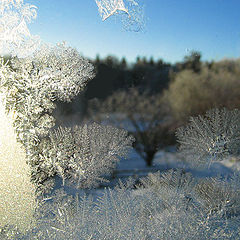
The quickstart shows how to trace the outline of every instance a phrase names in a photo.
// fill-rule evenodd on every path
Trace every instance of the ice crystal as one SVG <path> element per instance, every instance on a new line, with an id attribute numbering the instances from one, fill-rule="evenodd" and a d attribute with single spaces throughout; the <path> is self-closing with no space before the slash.
<path id="1" fill-rule="evenodd" d="M 57 190 L 55 194 L 43 201 L 39 210 L 38 226 L 31 232 L 30 232 L 26 239 L 79 239 L 83 240 L 96 239 L 124 240 L 133 239 L 139 240 L 146 239 L 150 240 L 167 239 L 232 239 L 239 239 L 239 214 L 236 210 L 233 215 L 222 214 L 221 210 L 225 211 L 224 204 L 218 204 L 221 202 L 219 197 L 216 198 L 219 212 L 215 211 L 216 207 L 213 199 L 210 204 L 207 196 L 211 193 L 196 179 L 190 174 L 180 170 L 171 170 L 165 173 L 158 173 L 152 174 L 141 180 L 141 185 L 134 190 L 134 183 L 133 178 L 126 183 L 121 183 L 113 189 L 105 189 L 97 199 L 93 200 L 92 196 L 82 195 L 74 197 L 65 194 L 63 189 Z M 234 187 L 239 192 L 239 177 L 234 177 L 229 186 Z M 236 208 L 239 195 L 234 196 L 228 193 L 225 187 L 226 193 L 218 196 L 234 197 L 234 202 L 236 199 Z M 213 185 L 215 189 L 221 188 L 218 182 L 209 179 L 209 183 Z M 221 197 L 223 203 L 226 201 Z M 232 206 L 228 209 L 232 211 Z"/>
<path id="2" fill-rule="evenodd" d="M 16 114 L 12 111 L 8 114 L 5 113 L 5 109 L 4 104 L 0 103 L 0 122 L 1 126 L 0 131 L 0 228 L 4 227 L 9 224 L 13 224 L 23 231 L 31 227 L 31 221 L 33 221 L 33 214 L 36 206 L 35 201 L 35 192 L 34 185 L 30 181 L 30 167 L 26 163 L 26 154 L 22 145 L 16 139 L 16 134 L 12 125 Z M 0 102 L 2 100 L 0 95 Z"/>
<path id="3" fill-rule="evenodd" d="M 149 239 L 233 239 L 239 237 L 239 206 L 238 202 L 239 196 L 239 177 L 234 177 L 230 184 L 224 181 L 227 187 L 222 187 L 220 182 L 213 179 L 209 179 L 208 184 L 213 187 L 209 189 L 204 187 L 201 180 L 199 181 L 190 174 L 180 170 L 175 171 L 171 170 L 165 173 L 158 173 L 152 174 L 141 181 L 141 185 L 135 194 L 142 196 L 141 202 L 144 206 L 146 224 L 145 225 L 146 233 L 148 233 Z M 213 194 L 210 190 L 215 190 Z"/>
<path id="4" fill-rule="evenodd" d="M 0 90 L 4 96 L 6 109 L 8 110 L 13 109 L 16 113 L 16 118 L 14 122 L 14 126 L 16 130 L 18 140 L 24 145 L 29 162 L 32 168 L 32 180 L 40 187 L 49 177 L 55 175 L 50 165 L 46 165 L 43 156 L 43 151 L 50 151 L 48 141 L 49 130 L 55 125 L 55 119 L 52 113 L 56 107 L 55 100 L 69 101 L 85 88 L 87 81 L 94 77 L 93 69 L 93 65 L 81 57 L 76 50 L 61 44 L 55 47 L 43 46 L 41 50 L 36 52 L 31 56 L 26 57 L 22 59 L 16 57 L 6 64 L 1 58 L 0 77 Z"/>
<path id="5" fill-rule="evenodd" d="M 20 57 L 24 57 L 29 55 L 33 53 L 38 47 L 41 39 L 37 36 L 32 36 L 29 31 L 27 24 L 31 23 L 32 19 L 35 19 L 37 15 L 36 6 L 24 3 L 23 0 L 1 0 L 0 3 L 0 54 L 2 55 L 9 54 L 16 55 Z"/>
<path id="6" fill-rule="evenodd" d="M 37 227 L 29 234 L 27 239 L 79 239 L 83 240 L 98 239 L 118 239 L 125 240 L 130 239 L 143 240 L 145 236 L 142 230 L 142 223 L 138 220 L 139 214 L 139 203 L 136 199 L 136 196 L 132 196 L 125 186 L 123 189 L 113 189 L 115 190 L 106 189 L 100 197 L 95 202 L 91 196 L 84 195 L 73 199 L 71 196 L 66 196 L 62 190 L 56 192 L 48 202 L 42 203 L 42 205 L 39 209 L 39 218 Z M 72 209 L 76 210 L 73 212 L 70 210 Z"/>
<path id="7" fill-rule="evenodd" d="M 112 16 L 120 16 L 120 17 L 125 28 L 125 29 L 135 31 L 139 31 L 143 29 L 144 27 L 144 17 L 143 8 L 139 2 L 140 1 L 134 0 L 95 0 L 98 7 L 99 13 L 103 21 L 104 21 L 111 17 Z"/>
<path id="8" fill-rule="evenodd" d="M 190 118 L 190 122 L 187 126 L 179 128 L 176 134 L 178 138 L 178 142 L 180 143 L 180 150 L 182 154 L 186 156 L 186 158 L 200 164 L 208 164 L 208 166 L 214 161 L 221 161 L 225 157 L 229 155 L 233 155 L 238 154 L 239 150 L 240 142 L 240 113 L 238 109 L 230 111 L 224 108 L 225 109 L 213 109 L 208 111 L 204 117 L 200 116 Z"/>
<path id="9" fill-rule="evenodd" d="M 239 201 L 240 199 L 240 188 L 239 190 L 240 177 L 239 173 L 235 173 L 230 179 L 223 178 L 217 177 L 218 178 L 213 178 L 201 179 L 196 187 L 196 191 L 202 200 L 202 204 L 207 210 L 209 215 L 217 214 L 223 218 L 229 219 L 235 217 L 240 217 L 240 205 Z"/>
<path id="10" fill-rule="evenodd" d="M 77 188 L 85 188 L 97 185 L 103 174 L 108 174 L 120 158 L 126 156 L 128 150 L 133 141 L 126 131 L 109 126 L 102 126 L 95 123 L 72 127 L 61 127 L 53 129 L 55 120 L 51 113 L 56 107 L 54 100 L 71 101 L 77 94 L 83 90 L 86 84 L 94 76 L 92 64 L 80 57 L 77 51 L 62 44 L 53 48 L 42 46 L 41 50 L 31 55 L 26 57 L 35 47 L 35 41 L 27 29 L 27 25 L 36 15 L 35 6 L 23 4 L 23 0 L 1 0 L 0 5 L 0 47 L 5 49 L 3 53 L 9 53 L 19 56 L 6 63 L 1 58 L 0 75 L 0 91 L 3 96 L 3 113 L 5 107 L 8 112 L 14 111 L 15 115 L 13 124 L 16 130 L 17 138 L 25 148 L 28 161 L 31 167 L 31 177 L 41 193 L 46 193 L 46 188 L 50 191 L 54 184 L 54 178 L 57 174 L 62 178 L 64 186 L 60 189 L 55 189 L 50 195 L 42 194 L 38 196 L 39 204 L 36 214 L 37 225 L 25 234 L 21 234 L 18 228 L 10 224 L 5 225 L 0 231 L 0 239 L 77 239 L 85 240 L 96 239 L 134 239 L 139 240 L 146 239 L 150 240 L 165 239 L 239 239 L 240 205 L 239 176 L 234 176 L 230 181 L 218 179 L 196 180 L 190 174 L 180 170 L 151 174 L 146 178 L 140 180 L 141 185 L 134 185 L 133 181 L 123 184 L 113 190 L 106 189 L 100 197 L 94 202 L 92 198 L 85 195 L 80 198 L 76 192 L 75 198 L 64 191 L 67 184 L 73 185 Z M 178 130 L 177 135 L 180 143 L 182 152 L 193 160 L 202 163 L 220 160 L 228 154 L 239 154 L 239 110 L 232 111 L 215 109 L 210 111 L 203 117 L 192 118 L 189 125 Z M 136 0 L 96 0 L 102 19 L 106 20 L 113 15 L 120 14 L 130 27 L 141 26 L 142 15 L 140 14 L 142 9 Z M 20 198 L 24 204 L 32 202 L 22 198 L 29 194 L 27 190 Z M 15 177 L 21 177 L 25 180 L 25 175 L 16 171 Z M 16 154 L 16 148 L 5 149 Z M 10 179 L 0 182 L 6 184 Z M 1 136 L 2 144 L 5 139 Z M 24 55 L 26 59 L 19 59 Z M 25 168 L 23 164 L 19 169 Z"/>
<path id="11" fill-rule="evenodd" d="M 124 12 L 129 15 L 128 10 L 127 10 L 123 1 L 124 0 L 109 0 L 96 0 L 96 3 L 99 9 L 99 12 L 101 16 L 103 21 L 104 21 L 111 16 L 117 13 L 117 11 L 121 11 Z"/>
<path id="12" fill-rule="evenodd" d="M 94 76 L 94 68 L 92 64 L 87 60 L 80 56 L 76 49 L 69 47 L 64 43 L 60 43 L 53 47 L 48 45 L 42 45 L 40 49 L 34 53 L 33 57 L 29 57 L 24 59 L 15 60 L 13 63 L 13 67 L 19 70 L 19 71 L 28 73 L 35 80 L 34 84 L 39 88 L 44 87 L 48 94 L 51 100 L 57 100 L 70 102 L 79 92 L 83 90 L 87 83 L 90 78 L 91 80 Z"/>
<path id="13" fill-rule="evenodd" d="M 60 127 L 56 130 L 50 133 L 51 144 L 51 152 L 46 153 L 45 159 L 51 161 L 57 172 L 64 180 L 66 178 L 71 180 L 76 188 L 88 188 L 97 185 L 99 181 L 103 181 L 101 176 L 110 172 L 118 161 L 120 157 L 125 157 L 133 141 L 132 137 L 128 136 L 127 132 L 110 126 L 102 126 L 96 123 L 82 126 L 76 126 L 72 128 L 66 127 L 64 128 Z"/>

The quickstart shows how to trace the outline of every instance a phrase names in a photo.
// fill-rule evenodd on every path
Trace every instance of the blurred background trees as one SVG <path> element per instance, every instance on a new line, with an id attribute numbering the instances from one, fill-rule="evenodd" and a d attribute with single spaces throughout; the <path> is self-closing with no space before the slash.
<path id="1" fill-rule="evenodd" d="M 171 113 L 178 122 L 185 122 L 190 116 L 194 116 L 204 113 L 211 108 L 216 107 L 226 107 L 229 109 L 238 108 L 240 105 L 240 60 L 225 60 L 218 62 L 210 64 L 206 63 L 202 63 L 201 72 L 195 72 L 189 69 L 185 69 L 177 73 L 165 92 L 166 102 L 170 107 Z"/>
<path id="2" fill-rule="evenodd" d="M 145 161 L 147 166 L 152 166 L 154 156 L 158 150 L 172 144 L 173 143 L 171 134 L 169 130 L 172 123 L 172 119 L 167 113 L 166 109 L 163 103 L 161 94 L 154 95 L 150 95 L 149 92 L 142 92 L 136 88 L 131 88 L 128 90 L 117 91 L 103 101 L 96 99 L 89 102 L 89 113 L 92 118 L 103 123 L 111 124 L 118 127 L 126 129 L 129 133 L 135 137 L 136 141 L 134 147 L 136 151 Z"/>
<path id="3" fill-rule="evenodd" d="M 206 62 L 201 59 L 201 53 L 197 51 L 192 51 L 189 55 L 185 56 L 182 61 L 174 64 L 167 63 L 162 59 L 157 59 L 142 57 L 137 57 L 135 63 L 129 63 L 125 58 L 119 59 L 113 56 L 108 56 L 102 59 L 98 56 L 91 62 L 95 65 L 96 71 L 96 77 L 90 81 L 86 89 L 81 96 L 76 97 L 72 103 L 65 103 L 60 106 L 58 115 L 62 117 L 59 122 L 71 122 L 97 120 L 112 121 L 113 124 L 130 131 L 136 137 L 135 149 L 145 160 L 147 165 L 150 166 L 157 151 L 167 146 L 176 144 L 175 134 L 174 136 L 175 129 L 181 125 L 185 124 L 189 117 L 203 114 L 208 110 L 214 107 L 226 107 L 229 109 L 238 108 L 240 104 L 240 59 L 226 59 L 216 62 Z M 135 130 L 131 127 L 135 125 Z"/>

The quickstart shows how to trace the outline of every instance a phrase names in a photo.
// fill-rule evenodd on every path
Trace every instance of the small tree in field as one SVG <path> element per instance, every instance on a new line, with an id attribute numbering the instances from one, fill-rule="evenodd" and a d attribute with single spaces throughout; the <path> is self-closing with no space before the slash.
<path id="1" fill-rule="evenodd" d="M 171 142 L 171 137 L 169 131 L 171 123 L 170 119 L 167 117 L 165 108 L 162 102 L 161 95 L 150 96 L 146 93 L 140 93 L 137 89 L 133 88 L 128 91 L 120 91 L 116 92 L 102 102 L 96 99 L 90 101 L 89 106 L 90 115 L 95 119 L 111 123 L 116 126 L 122 127 L 130 131 L 136 140 L 134 147 L 137 152 L 146 162 L 147 166 L 151 166 L 156 152 L 163 147 Z"/>

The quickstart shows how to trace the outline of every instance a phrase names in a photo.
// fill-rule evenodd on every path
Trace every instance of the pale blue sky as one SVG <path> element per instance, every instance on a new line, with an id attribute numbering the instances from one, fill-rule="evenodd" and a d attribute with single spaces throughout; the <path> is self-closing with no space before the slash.
<path id="1" fill-rule="evenodd" d="M 101 21 L 96 4 L 94 0 L 25 0 L 25 2 L 32 3 L 38 7 L 38 18 L 30 26 L 31 33 L 40 35 L 43 40 L 47 42 L 56 43 L 65 40 L 69 45 L 78 49 L 84 56 L 94 58 L 99 53 L 101 58 L 110 54 L 119 57 L 125 56 L 130 61 L 134 61 L 138 55 L 148 57 L 153 56 L 155 60 L 161 58 L 169 62 L 181 61 L 191 50 L 197 50 L 201 52 L 204 60 L 218 60 L 224 58 L 235 58 L 240 56 L 240 0 L 141 0 L 145 6 L 146 26 L 144 32 L 130 32 L 123 29 L 119 21 L 111 18 L 104 22 Z"/>

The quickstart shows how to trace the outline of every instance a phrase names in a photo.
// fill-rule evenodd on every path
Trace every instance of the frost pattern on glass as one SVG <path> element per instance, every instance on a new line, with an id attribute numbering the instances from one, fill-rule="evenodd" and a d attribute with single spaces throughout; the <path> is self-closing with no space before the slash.
<path id="1" fill-rule="evenodd" d="M 202 205 L 208 211 L 209 215 L 218 213 L 222 218 L 227 218 L 229 219 L 240 215 L 240 201 L 239 203 L 240 196 L 240 191 L 239 186 L 240 182 L 240 177 L 239 172 L 235 172 L 229 179 L 220 177 L 216 178 L 211 178 L 201 179 L 198 184 L 196 188 L 196 192 L 197 192 L 201 199 Z"/>
<path id="2" fill-rule="evenodd" d="M 37 15 L 36 6 L 24 3 L 23 0 L 1 0 L 0 3 L 0 55 L 5 55 L 9 54 L 16 55 L 20 57 L 24 57 L 33 53 L 38 47 L 40 43 L 40 39 L 38 36 L 34 36 L 30 34 L 27 24 L 32 22 L 32 19 L 35 19 Z"/>
<path id="3" fill-rule="evenodd" d="M 184 239 L 202 239 L 206 240 L 221 239 L 239 239 L 240 235 L 239 220 L 239 192 L 239 175 L 235 175 L 229 182 L 225 181 L 226 185 L 224 187 L 220 185 L 222 181 L 219 179 L 208 178 L 203 184 L 201 180 L 195 179 L 192 175 L 181 170 L 171 170 L 164 173 L 157 172 L 141 180 L 141 185 L 135 186 L 133 178 L 125 183 L 120 182 L 118 186 L 113 189 L 106 189 L 94 201 L 93 196 L 82 193 L 74 197 L 66 194 L 63 189 L 59 189 L 50 197 L 42 199 L 41 206 L 38 210 L 39 215 L 37 227 L 25 235 L 26 239 L 74 239 L 88 240 L 92 239 L 127 240 L 131 239 L 138 240 L 148 239 L 148 240 L 171 239 L 181 240 Z"/>
<path id="4" fill-rule="evenodd" d="M 31 178 L 41 192 L 44 188 L 48 189 L 54 184 L 50 178 L 56 174 L 55 169 L 50 165 L 46 163 L 43 156 L 45 151 L 51 151 L 48 137 L 50 129 L 55 126 L 55 119 L 52 113 L 56 107 L 55 100 L 66 101 L 71 101 L 79 92 L 83 90 L 87 82 L 94 76 L 93 65 L 87 60 L 82 58 L 76 50 L 61 44 L 55 47 L 43 46 L 38 53 L 38 50 L 31 56 L 21 59 L 16 57 L 7 63 L 1 58 L 0 77 L 0 91 L 4 96 L 5 106 L 7 111 L 13 109 L 16 113 L 16 118 L 13 124 L 16 131 L 18 140 L 23 144 L 26 150 L 27 158 L 32 170 Z"/>
<path id="5" fill-rule="evenodd" d="M 180 151 L 186 158 L 192 162 L 210 166 L 213 161 L 220 161 L 224 158 L 230 155 L 235 155 L 239 153 L 240 141 L 240 112 L 238 109 L 230 111 L 224 108 L 222 109 L 213 109 L 208 111 L 204 117 L 202 116 L 194 117 L 190 118 L 190 122 L 187 126 L 179 128 L 176 133 L 178 140 L 180 144 Z"/>
<path id="6" fill-rule="evenodd" d="M 96 0 L 96 3 L 99 9 L 99 12 L 101 16 L 103 21 L 104 21 L 113 15 L 118 13 L 118 11 L 121 11 L 129 15 L 128 10 L 127 10 L 123 1 L 124 0 Z"/>
<path id="7" fill-rule="evenodd" d="M 82 126 L 76 126 L 72 128 L 66 127 L 60 127 L 50 133 L 51 144 L 51 152 L 47 152 L 45 156 L 45 162 L 49 161 L 55 167 L 58 174 L 63 180 L 63 185 L 66 178 L 72 182 L 76 188 L 87 188 L 96 186 L 101 181 L 105 181 L 102 177 L 103 175 L 111 172 L 117 162 L 119 161 L 120 157 L 126 157 L 128 151 L 134 139 L 128 135 L 127 131 L 115 128 L 111 126 L 103 126 L 96 123 Z"/>
<path id="8" fill-rule="evenodd" d="M 64 43 L 60 43 L 53 47 L 47 44 L 41 45 L 40 49 L 31 56 L 24 59 L 17 59 L 13 62 L 13 66 L 22 72 L 26 72 L 24 69 L 28 68 L 28 73 L 36 80 L 34 84 L 38 84 L 38 88 L 44 87 L 48 94 L 51 100 L 57 100 L 69 102 L 80 92 L 84 89 L 89 79 L 92 79 L 94 76 L 94 68 L 92 64 L 87 60 L 80 56 L 80 55 L 76 49 L 69 47 Z"/>
<path id="9" fill-rule="evenodd" d="M 35 202 L 35 192 L 34 185 L 30 181 L 30 167 L 26 163 L 26 154 L 22 145 L 16 139 L 16 134 L 12 125 L 12 124 L 16 115 L 12 110 L 9 114 L 5 114 L 5 107 L 2 103 L 2 97 L 0 94 L 0 126 L 1 124 L 0 133 L 0 229 L 7 224 L 14 224 L 23 231 L 31 227 L 31 221 L 33 221 L 33 216 L 36 205 Z"/>
<path id="10" fill-rule="evenodd" d="M 145 28 L 145 23 L 143 7 L 138 0 L 95 0 L 98 7 L 99 13 L 103 21 L 104 21 L 111 17 L 112 16 L 119 16 L 125 29 L 131 31 L 141 31 Z"/>

